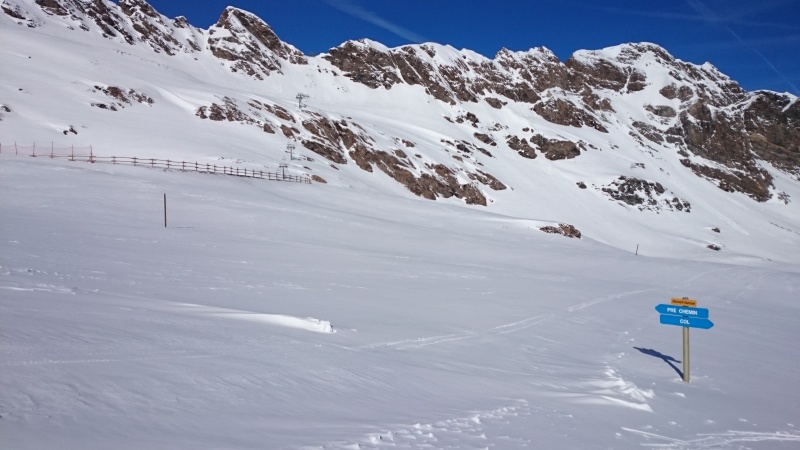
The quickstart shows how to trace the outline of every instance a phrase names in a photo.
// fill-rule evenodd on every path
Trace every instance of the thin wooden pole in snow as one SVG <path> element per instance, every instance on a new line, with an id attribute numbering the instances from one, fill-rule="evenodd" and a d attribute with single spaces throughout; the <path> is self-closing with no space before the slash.
<path id="1" fill-rule="evenodd" d="M 689 344 L 689 327 L 685 326 L 683 328 L 683 381 L 689 383 L 690 381 L 690 366 L 689 359 L 690 361 Z"/>
<path id="2" fill-rule="evenodd" d="M 164 210 L 164 227 L 167 228 L 167 201 L 166 194 L 165 192 L 163 196 Z"/>

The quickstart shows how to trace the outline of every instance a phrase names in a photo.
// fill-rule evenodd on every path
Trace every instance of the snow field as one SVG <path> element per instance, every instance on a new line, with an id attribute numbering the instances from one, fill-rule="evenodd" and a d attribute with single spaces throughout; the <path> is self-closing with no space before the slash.
<path id="1" fill-rule="evenodd" d="M 794 315 L 800 282 L 796 265 L 757 267 L 634 256 L 587 238 L 578 241 L 542 233 L 518 218 L 415 199 L 386 201 L 379 193 L 367 197 L 348 189 L 56 160 L 3 157 L 0 166 L 3 219 L 0 231 L 0 332 L 3 372 L 0 382 L 0 433 L 11 448 L 175 448 L 380 448 L 384 447 L 627 448 L 654 445 L 685 449 L 699 446 L 767 448 L 800 442 L 796 429 L 798 364 Z M 712 330 L 692 330 L 692 384 L 686 384 L 658 353 L 680 361 L 680 328 L 659 325 L 655 305 L 686 294 L 711 310 Z M 163 229 L 162 192 L 168 193 L 170 228 Z"/>

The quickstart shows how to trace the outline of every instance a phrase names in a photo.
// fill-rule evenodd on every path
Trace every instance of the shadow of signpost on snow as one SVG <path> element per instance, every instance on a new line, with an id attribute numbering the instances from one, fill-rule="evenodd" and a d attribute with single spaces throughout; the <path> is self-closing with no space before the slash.
<path id="1" fill-rule="evenodd" d="M 672 362 L 678 363 L 682 362 L 670 356 L 661 353 L 655 350 L 651 349 L 636 347 L 632 347 L 635 349 L 647 355 L 653 356 L 663 360 L 665 362 L 678 374 L 681 379 L 683 379 L 683 372 Z"/>

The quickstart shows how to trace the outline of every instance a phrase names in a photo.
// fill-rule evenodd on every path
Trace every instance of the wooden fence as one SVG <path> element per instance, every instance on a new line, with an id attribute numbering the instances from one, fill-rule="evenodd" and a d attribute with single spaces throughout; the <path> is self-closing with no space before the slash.
<path id="1" fill-rule="evenodd" d="M 195 162 L 177 161 L 165 159 L 111 156 L 95 156 L 91 147 L 77 149 L 79 153 L 75 153 L 76 148 L 72 147 L 63 148 L 45 147 L 24 147 L 15 145 L 11 146 L 0 144 L 0 154 L 23 156 L 53 158 L 64 158 L 70 161 L 82 161 L 92 163 L 99 163 L 124 164 L 145 167 L 218 174 L 268 180 L 305 183 L 311 184 L 309 176 L 288 175 L 283 172 L 271 172 L 237 167 Z M 88 155 L 79 152 L 88 150 Z"/>

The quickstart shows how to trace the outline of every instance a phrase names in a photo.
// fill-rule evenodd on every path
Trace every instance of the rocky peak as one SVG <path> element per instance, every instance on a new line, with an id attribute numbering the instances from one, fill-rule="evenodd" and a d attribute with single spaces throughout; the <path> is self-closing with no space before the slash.
<path id="1" fill-rule="evenodd" d="M 340 143 L 349 149 L 351 158 L 365 171 L 377 166 L 420 195 L 429 197 L 457 195 L 483 203 L 452 171 L 466 170 L 471 181 L 492 185 L 488 172 L 472 170 L 483 165 L 478 159 L 504 151 L 532 160 L 540 152 L 548 162 L 579 157 L 583 152 L 609 148 L 608 141 L 630 138 L 630 145 L 659 159 L 677 158 L 684 168 L 728 191 L 743 193 L 761 202 L 779 195 L 773 183 L 774 167 L 800 180 L 800 102 L 796 96 L 765 91 L 749 93 L 709 63 L 698 65 L 681 61 L 654 43 L 632 43 L 591 51 L 577 51 L 564 63 L 545 47 L 516 52 L 503 48 L 491 59 L 477 53 L 434 43 L 389 48 L 367 39 L 346 42 L 321 56 L 353 82 L 375 89 L 390 89 L 402 83 L 423 90 L 429 97 L 457 107 L 459 116 L 443 116 L 453 125 L 454 137 L 442 140 L 449 162 L 412 163 L 410 157 L 376 148 L 366 136 L 357 147 L 347 130 L 338 130 L 342 138 L 331 138 L 337 122 L 302 123 L 305 130 L 319 137 L 301 141 L 306 147 L 340 165 L 348 161 Z M 308 64 L 305 55 L 280 39 L 265 21 L 252 14 L 229 6 L 207 33 L 191 26 L 182 16 L 171 21 L 159 13 L 145 0 L 120 0 L 117 5 L 107 0 L 1 0 L 2 11 L 18 23 L 32 27 L 57 21 L 71 29 L 99 32 L 113 41 L 139 44 L 161 54 L 194 53 L 195 58 L 219 58 L 231 71 L 262 80 L 274 72 L 283 73 L 288 64 Z M 489 123 L 478 120 L 481 110 L 480 102 L 498 110 L 512 104 L 512 114 L 531 124 L 549 122 L 545 131 L 529 127 L 513 130 L 513 123 Z M 241 121 L 241 116 L 232 113 L 233 99 L 220 106 L 210 105 L 211 116 Z M 280 128 L 287 137 L 304 133 L 283 122 Z M 572 137 L 574 128 L 583 128 L 587 143 Z M 496 147 L 491 153 L 482 146 Z M 260 122 L 252 116 L 247 123 Z"/>
<path id="2" fill-rule="evenodd" d="M 61 17 L 78 24 L 78 27 L 85 31 L 89 31 L 93 27 L 98 27 L 104 37 L 112 39 L 120 38 L 129 44 L 134 44 L 135 40 L 127 26 L 125 20 L 113 3 L 101 1 L 69 0 L 34 0 L 36 4 L 47 14 Z"/>
<path id="3" fill-rule="evenodd" d="M 189 35 L 182 41 L 175 28 L 191 28 L 184 18 L 182 22 L 177 19 L 173 24 L 164 16 L 160 14 L 145 0 L 119 0 L 119 8 L 129 19 L 133 28 L 139 35 L 140 40 L 148 44 L 158 53 L 163 52 L 170 55 L 183 51 L 188 53 L 200 50 L 200 45 Z"/>
<path id="4" fill-rule="evenodd" d="M 552 51 L 544 47 L 537 47 L 524 52 L 513 52 L 503 49 L 495 55 L 494 59 L 503 69 L 524 79 L 536 95 L 531 97 L 538 100 L 540 94 L 549 89 L 556 88 L 567 90 L 576 87 L 574 78 L 567 68 Z"/>
<path id="5" fill-rule="evenodd" d="M 248 12 L 229 6 L 222 14 L 217 22 L 209 31 L 208 46 L 214 56 L 229 62 L 232 72 L 242 72 L 255 78 L 260 79 L 274 72 L 282 73 L 282 62 L 287 62 L 295 64 L 307 64 L 307 59 L 302 52 L 280 40 L 270 27 L 258 17 Z"/>
<path id="6" fill-rule="evenodd" d="M 190 26 L 189 22 L 185 16 L 177 16 L 173 21 L 173 25 L 177 28 L 189 28 Z"/>

